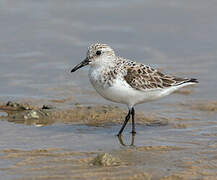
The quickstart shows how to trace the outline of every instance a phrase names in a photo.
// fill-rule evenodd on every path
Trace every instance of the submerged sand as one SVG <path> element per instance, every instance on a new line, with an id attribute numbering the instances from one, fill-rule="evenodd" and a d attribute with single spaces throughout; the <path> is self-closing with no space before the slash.
<path id="1" fill-rule="evenodd" d="M 0 150 L 0 160 L 4 165 L 0 167 L 0 171 L 10 177 L 10 179 L 23 180 L 32 179 L 36 180 L 75 179 L 84 179 L 93 180 L 97 179 L 110 180 L 117 180 L 121 179 L 125 180 L 150 179 L 168 180 L 199 179 L 217 179 L 217 147 L 216 138 L 217 134 L 214 132 L 204 132 L 202 137 L 212 137 L 212 141 L 192 139 L 195 138 L 189 134 L 189 139 L 180 139 L 184 142 L 179 142 L 169 138 L 160 140 L 157 142 L 164 142 L 160 145 L 145 145 L 142 143 L 148 140 L 152 135 L 140 138 L 137 142 L 137 137 L 142 136 L 140 131 L 138 135 L 132 136 L 126 141 L 126 137 L 118 138 L 113 135 L 112 139 L 116 139 L 120 144 L 119 148 L 87 150 L 88 143 L 83 150 L 66 149 L 58 146 L 50 148 L 34 149 L 27 150 L 23 149 L 11 149 L 9 148 Z M 49 126 L 57 123 L 86 125 L 87 132 L 89 127 L 105 127 L 109 128 L 115 125 L 120 126 L 127 111 L 115 106 L 103 106 L 97 105 L 93 106 L 75 105 L 70 109 L 60 109 L 49 106 L 44 107 L 35 105 L 21 104 L 17 103 L 16 105 L 5 103 L 1 103 L 0 110 L 5 113 L 1 115 L 1 119 L 6 120 L 11 123 L 19 123 L 28 125 L 45 126 Z M 200 123 L 200 118 L 191 118 L 179 117 L 173 118 L 165 117 L 151 113 L 147 113 L 137 112 L 136 118 L 137 126 L 163 126 L 169 129 L 185 129 L 192 126 L 196 122 Z M 211 113 L 215 115 L 216 102 L 197 102 L 190 104 L 178 104 L 176 105 L 184 108 L 189 107 L 193 109 L 196 113 Z M 73 144 L 73 136 L 71 140 Z M 153 138 L 156 138 L 153 133 Z"/>
<path id="2" fill-rule="evenodd" d="M 14 179 L 34 179 L 38 180 L 59 179 L 130 179 L 159 179 L 163 180 L 170 179 L 216 179 L 217 174 L 216 170 L 217 158 L 213 155 L 217 153 L 216 147 L 209 150 L 205 150 L 201 152 L 197 151 L 193 152 L 188 148 L 168 146 L 151 146 L 147 147 L 129 147 L 114 151 L 109 152 L 115 161 L 117 158 L 117 163 L 105 164 L 94 164 L 100 152 L 78 152 L 55 148 L 51 149 L 41 149 L 28 151 L 8 149 L 0 151 L 5 155 L 1 155 L 1 159 L 13 162 L 13 164 L 7 167 L 1 169 L 1 171 L 6 171 L 10 174 L 23 177 Z M 191 155 L 197 153 L 197 159 L 192 159 Z"/>

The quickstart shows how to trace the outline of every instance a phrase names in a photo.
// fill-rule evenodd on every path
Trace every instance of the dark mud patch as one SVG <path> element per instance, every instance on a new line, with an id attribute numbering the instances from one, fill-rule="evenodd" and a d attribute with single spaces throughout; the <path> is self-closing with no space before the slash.
<path id="1" fill-rule="evenodd" d="M 2 119 L 6 119 L 9 121 L 7 122 L 12 122 L 20 124 L 33 125 L 31 124 L 40 125 L 49 125 L 53 123 L 53 122 L 50 118 L 50 113 L 51 115 L 50 109 L 53 109 L 53 107 L 48 105 L 43 105 L 42 107 L 31 105 L 30 104 L 13 102 L 10 101 L 5 104 L 6 105 L 2 104 L 0 106 L 0 110 L 5 113 L 7 113 L 7 116 L 3 116 Z"/>

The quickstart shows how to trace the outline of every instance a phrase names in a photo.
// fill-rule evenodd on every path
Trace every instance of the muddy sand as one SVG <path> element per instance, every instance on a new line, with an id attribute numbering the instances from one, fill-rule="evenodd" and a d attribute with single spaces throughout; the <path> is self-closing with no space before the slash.
<path id="1" fill-rule="evenodd" d="M 196 118 L 187 119 L 183 117 L 176 118 L 172 118 L 157 116 L 151 113 L 145 114 L 137 111 L 136 120 L 137 133 L 134 137 L 127 132 L 120 138 L 116 137 L 115 134 L 123 121 L 126 111 L 116 106 L 87 106 L 76 104 L 71 109 L 57 108 L 54 107 L 55 104 L 47 106 L 30 105 L 25 103 L 7 102 L 9 103 L 2 102 L 0 107 L 1 111 L 1 119 L 11 124 L 23 124 L 33 128 L 51 127 L 60 124 L 64 124 L 64 127 L 71 126 L 75 127 L 78 140 L 73 136 L 66 137 L 72 145 L 68 147 L 59 146 L 55 143 L 49 146 L 41 147 L 39 142 L 39 148 L 12 148 L 6 147 L 0 149 L 0 169 L 2 176 L 6 179 L 26 180 L 32 179 L 36 180 L 61 179 L 101 179 L 105 180 L 126 179 L 148 179 L 171 180 L 194 179 L 217 179 L 217 144 L 216 139 L 217 135 L 214 131 L 204 132 L 199 134 L 197 130 L 191 128 L 195 123 L 200 124 L 200 119 Z M 190 108 L 199 114 L 204 113 L 204 116 L 216 116 L 216 102 L 199 102 L 187 104 L 176 104 L 183 108 Z M 103 138 L 96 142 L 85 141 L 86 143 L 82 144 L 82 137 L 87 139 L 87 136 L 92 136 L 87 131 L 91 131 L 96 136 L 107 136 L 107 138 Z M 79 143 L 79 138 L 81 139 L 80 146 L 73 145 L 73 143 Z M 38 139 L 42 138 L 43 134 L 38 133 Z M 99 145 L 107 142 L 106 148 Z M 22 137 L 22 133 L 15 135 Z M 126 131 L 130 131 L 129 127 Z M 34 141 L 34 136 L 31 140 Z M 97 145 L 93 146 L 94 142 Z"/>

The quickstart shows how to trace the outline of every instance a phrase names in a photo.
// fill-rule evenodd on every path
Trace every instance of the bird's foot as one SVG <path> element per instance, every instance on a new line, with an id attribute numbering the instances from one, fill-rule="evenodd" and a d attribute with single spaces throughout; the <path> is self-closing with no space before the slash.
<path id="1" fill-rule="evenodd" d="M 131 131 L 131 134 L 134 135 L 136 134 L 136 131 Z"/>

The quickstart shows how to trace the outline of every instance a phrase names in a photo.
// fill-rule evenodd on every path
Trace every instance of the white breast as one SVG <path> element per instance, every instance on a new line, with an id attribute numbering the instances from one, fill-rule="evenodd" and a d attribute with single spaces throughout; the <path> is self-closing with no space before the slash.
<path id="1" fill-rule="evenodd" d="M 104 78 L 102 74 L 102 69 L 96 69 L 90 68 L 89 73 L 90 82 L 99 94 L 104 97 L 104 98 L 114 102 L 125 104 L 130 107 L 134 106 L 135 104 L 139 104 L 144 102 L 151 101 L 157 99 L 163 95 L 159 89 L 153 90 L 141 91 L 134 89 L 127 84 L 127 83 L 124 79 L 119 76 L 113 81 L 111 85 L 106 84 L 108 83 L 102 83 L 104 82 Z"/>

